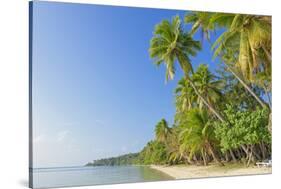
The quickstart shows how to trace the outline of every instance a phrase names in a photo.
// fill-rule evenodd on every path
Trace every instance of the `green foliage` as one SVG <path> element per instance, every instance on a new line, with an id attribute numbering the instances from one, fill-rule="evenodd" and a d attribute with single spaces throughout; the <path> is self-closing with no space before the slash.
<path id="1" fill-rule="evenodd" d="M 185 79 L 187 78 L 182 78 L 178 83 L 177 87 L 175 91 L 176 99 L 176 106 L 177 114 L 190 110 L 190 109 L 199 107 L 201 110 L 204 106 L 204 104 L 201 98 L 195 93 L 194 89 L 191 85 L 191 81 L 192 81 L 200 94 L 205 97 L 206 101 L 213 106 L 217 103 L 222 99 L 222 90 L 224 86 L 224 84 L 222 80 L 221 80 L 215 75 L 209 71 L 208 66 L 204 64 L 200 64 L 197 69 L 193 74 L 190 80 Z"/>
<path id="2" fill-rule="evenodd" d="M 189 154 L 189 158 L 191 158 L 194 154 L 199 153 L 210 154 L 211 150 L 210 148 L 216 144 L 216 139 L 214 134 L 214 130 L 211 124 L 211 119 L 208 114 L 208 112 L 204 109 L 199 109 L 195 108 L 190 110 L 186 113 L 186 116 L 183 116 L 181 122 L 180 120 L 179 125 L 181 129 L 181 131 L 179 135 L 180 143 L 180 151 L 183 152 L 188 152 Z"/>
<path id="3" fill-rule="evenodd" d="M 218 37 L 213 45 L 214 52 L 214 56 L 222 56 L 227 63 L 235 63 L 235 65 L 242 73 L 244 77 L 248 79 L 248 81 L 253 82 L 257 73 L 263 72 L 270 76 L 271 72 L 271 18 L 266 16 L 258 16 L 237 14 L 233 14 L 217 13 L 212 16 L 212 20 L 213 24 L 225 29 L 225 31 Z"/>
<path id="4" fill-rule="evenodd" d="M 252 161 L 265 159 L 271 157 L 271 134 L 268 130 L 269 120 L 271 113 L 263 99 L 267 96 L 269 107 L 271 102 L 271 18 L 267 16 L 261 16 L 234 14 L 219 13 L 189 12 L 185 17 L 185 23 L 193 25 L 190 30 L 186 31 L 178 15 L 169 20 L 164 20 L 155 26 L 153 36 L 150 42 L 149 54 L 157 66 L 164 64 L 166 68 L 166 80 L 173 79 L 177 63 L 185 75 L 178 83 L 175 93 L 175 101 L 176 111 L 174 125 L 170 127 L 165 119 L 160 120 L 155 127 L 155 139 L 147 143 L 141 152 L 133 154 L 126 154 L 121 156 L 97 160 L 87 164 L 91 166 L 106 165 L 151 164 L 172 164 L 202 162 L 206 165 L 213 160 L 222 164 L 221 160 L 228 160 L 230 155 L 234 161 L 238 160 Z M 190 56 L 194 57 L 201 48 L 201 43 L 192 37 L 198 32 L 202 33 L 202 40 L 206 39 L 210 42 L 215 41 L 212 45 L 214 56 L 220 58 L 223 67 L 215 73 L 210 71 L 207 65 L 200 64 L 194 73 Z M 209 34 L 217 29 L 222 29 L 223 33 L 211 41 Z M 257 108 L 260 104 L 263 109 Z"/>
<path id="5" fill-rule="evenodd" d="M 200 64 L 197 69 L 195 73 L 192 76 L 192 80 L 200 94 L 204 96 L 208 102 L 208 103 L 213 105 L 220 101 L 222 96 L 223 81 L 209 71 L 208 66 L 204 64 Z M 203 103 L 201 99 L 199 97 L 197 101 L 199 105 L 199 109 L 203 107 Z"/>
<path id="6" fill-rule="evenodd" d="M 205 12 L 189 12 L 185 17 L 184 21 L 188 24 L 192 24 L 192 28 L 191 28 L 190 32 L 193 36 L 199 30 L 202 37 L 202 41 L 204 39 L 210 40 L 210 31 L 214 30 L 214 26 L 211 21 L 211 20 L 213 13 Z"/>
<path id="7" fill-rule="evenodd" d="M 139 153 L 131 153 L 127 154 L 115 157 L 99 159 L 89 163 L 85 166 L 111 166 L 128 165 L 135 164 L 139 161 L 138 160 Z"/>
<path id="8" fill-rule="evenodd" d="M 196 103 L 198 97 L 197 97 L 195 92 L 189 81 L 184 78 L 182 78 L 178 83 L 177 87 L 175 90 L 175 103 L 177 115 L 190 109 L 194 107 L 195 107 Z"/>
<path id="9" fill-rule="evenodd" d="M 216 136 L 220 141 L 221 150 L 224 152 L 230 149 L 236 149 L 243 145 L 253 144 L 257 144 L 261 142 L 268 144 L 271 142 L 271 136 L 267 129 L 266 125 L 268 124 L 268 119 L 269 113 L 267 109 L 258 109 L 254 111 L 244 110 L 239 110 L 229 105 L 225 111 L 224 111 L 227 118 L 229 122 L 222 123 L 216 122 L 215 125 L 215 132 Z"/>
<path id="10" fill-rule="evenodd" d="M 160 142 L 165 142 L 171 133 L 171 129 L 168 126 L 168 124 L 166 120 L 164 119 L 163 119 L 156 125 L 155 130 L 156 140 Z"/>
<path id="11" fill-rule="evenodd" d="M 184 31 L 182 26 L 181 21 L 179 16 L 175 16 L 171 21 L 167 20 L 164 20 L 160 23 L 155 26 L 154 35 L 150 42 L 150 46 L 149 51 L 151 58 L 153 58 L 156 65 L 165 64 L 166 68 L 166 80 L 173 79 L 175 74 L 175 63 L 178 62 L 185 74 L 189 74 L 192 70 L 192 66 L 190 60 L 190 56 L 195 56 L 198 50 L 202 49 L 201 48 L 200 42 L 193 40 L 192 36 L 187 32 Z"/>
<path id="12" fill-rule="evenodd" d="M 140 164 L 166 164 L 167 162 L 167 151 L 165 146 L 162 142 L 154 141 L 150 141 L 140 153 L 139 158 L 139 160 L 138 160 Z"/>

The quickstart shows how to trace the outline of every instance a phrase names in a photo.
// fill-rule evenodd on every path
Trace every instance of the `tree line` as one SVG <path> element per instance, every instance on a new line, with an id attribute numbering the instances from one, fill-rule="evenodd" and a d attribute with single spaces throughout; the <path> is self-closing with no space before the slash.
<path id="1" fill-rule="evenodd" d="M 153 36 L 150 42 L 149 54 L 156 66 L 165 65 L 166 69 L 166 80 L 173 80 L 176 73 L 176 68 L 182 71 L 183 76 L 179 81 L 175 90 L 173 91 L 176 111 L 173 123 L 169 124 L 164 118 L 155 125 L 155 139 L 147 143 L 141 152 L 134 155 L 127 164 L 199 164 L 206 165 L 210 162 L 215 162 L 223 166 L 226 161 L 243 162 L 247 165 L 263 160 L 271 158 L 271 98 L 272 94 L 271 83 L 271 17 L 254 15 L 198 12 L 188 12 L 182 21 L 179 16 L 175 16 L 170 20 L 164 20 L 155 26 Z M 217 70 L 211 72 L 208 65 L 211 61 L 200 65 L 194 70 L 192 59 L 201 51 L 212 51 L 214 59 L 219 61 L 216 66 Z M 211 43 L 211 49 L 203 49 L 203 43 Z M 203 37 L 197 41 L 194 36 L 195 34 L 199 34 Z"/>
<path id="2" fill-rule="evenodd" d="M 138 163 L 138 159 L 139 153 L 131 153 L 127 154 L 115 157 L 105 158 L 95 160 L 92 162 L 87 163 L 86 166 L 114 166 L 129 165 L 136 164 Z"/>
<path id="3" fill-rule="evenodd" d="M 179 82 L 174 92 L 176 112 L 173 125 L 169 125 L 165 119 L 160 120 L 155 129 L 155 140 L 149 142 L 139 155 L 145 163 L 156 163 L 170 164 L 185 163 L 189 164 L 200 163 L 206 165 L 212 161 L 222 164 L 227 161 L 242 161 L 248 165 L 257 161 L 271 158 L 271 17 L 265 16 L 219 13 L 190 12 L 184 16 L 184 24 L 178 16 L 173 17 L 171 21 L 165 20 L 155 26 L 154 35 L 151 40 L 149 52 L 156 65 L 166 65 L 166 80 L 173 80 L 177 64 L 183 73 L 183 77 Z M 195 57 L 200 50 L 210 50 L 219 61 L 216 72 L 211 72 L 207 64 L 200 64 L 195 71 L 190 57 Z M 202 42 L 207 42 L 211 44 L 211 49 L 202 49 Z M 193 39 L 195 33 L 200 33 L 202 37 L 201 41 Z M 190 25 L 191 29 L 187 31 L 182 25 Z M 216 34 L 218 30 L 220 34 Z"/>

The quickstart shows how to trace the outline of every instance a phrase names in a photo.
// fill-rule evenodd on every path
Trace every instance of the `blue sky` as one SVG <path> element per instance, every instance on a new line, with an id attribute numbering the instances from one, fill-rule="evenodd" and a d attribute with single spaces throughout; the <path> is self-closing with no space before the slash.
<path id="1" fill-rule="evenodd" d="M 48 167 L 82 165 L 94 159 L 119 155 L 124 153 L 140 151 L 148 141 L 154 137 L 154 126 L 162 118 L 168 119 L 168 123 L 172 123 L 175 110 L 173 94 L 177 81 L 182 75 L 179 69 L 175 80 L 165 84 L 165 66 L 157 68 L 153 63 L 148 54 L 149 42 L 153 33 L 154 25 L 165 19 L 170 19 L 177 14 L 183 17 L 186 11 L 135 8 L 43 2 L 34 2 L 33 23 L 33 138 L 34 152 L 33 157 L 34 163 L 33 167 Z M 192 59 L 195 68 L 200 63 L 209 63 L 211 70 L 215 69 L 214 62 L 210 62 L 213 56 L 209 50 L 205 50 Z M 208 44 L 204 42 L 204 49 L 210 48 Z M 200 35 L 195 37 L 200 40 Z"/>

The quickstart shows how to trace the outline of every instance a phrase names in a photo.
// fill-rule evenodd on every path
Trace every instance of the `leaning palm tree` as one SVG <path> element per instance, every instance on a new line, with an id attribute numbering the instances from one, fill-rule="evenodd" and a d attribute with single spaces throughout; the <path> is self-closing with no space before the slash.
<path id="1" fill-rule="evenodd" d="M 231 49 L 235 52 L 238 54 L 233 54 L 237 59 L 236 65 L 240 68 L 244 76 L 250 80 L 252 80 L 255 73 L 263 72 L 264 71 L 267 73 L 271 73 L 271 21 L 270 17 L 262 16 L 248 15 L 236 14 L 232 14 L 218 13 L 211 18 L 213 23 L 219 22 L 221 26 L 223 24 L 222 20 L 224 19 L 224 26 L 226 30 L 216 41 L 213 45 L 215 49 L 215 56 L 219 55 L 224 53 L 224 49 Z"/>
<path id="2" fill-rule="evenodd" d="M 149 52 L 151 57 L 155 59 L 155 64 L 158 65 L 165 64 L 166 68 L 166 80 L 174 78 L 175 72 L 175 63 L 178 62 L 180 66 L 184 73 L 185 77 L 190 83 L 198 97 L 203 101 L 204 105 L 208 107 L 213 114 L 221 121 L 224 121 L 224 119 L 207 101 L 199 92 L 190 78 L 190 75 L 193 71 L 192 65 L 189 56 L 195 56 L 198 50 L 202 49 L 201 48 L 200 42 L 194 40 L 189 33 L 183 31 L 180 20 L 179 16 L 175 16 L 170 23 L 168 20 L 163 20 L 160 24 L 156 25 L 153 38 L 151 39 Z"/>
<path id="3" fill-rule="evenodd" d="M 262 107 L 266 107 L 266 104 L 254 92 L 248 85 L 243 76 L 249 79 L 253 80 L 253 74 L 257 71 L 265 71 L 269 76 L 271 73 L 271 18 L 266 16 L 257 16 L 236 14 L 218 13 L 209 13 L 191 12 L 186 15 L 185 20 L 187 24 L 191 23 L 193 25 L 190 32 L 194 33 L 199 30 L 204 33 L 205 36 L 209 36 L 210 31 L 212 31 L 216 28 L 222 28 L 226 30 L 217 39 L 213 45 L 214 53 L 214 57 L 221 56 L 222 60 L 225 64 L 227 68 L 237 79 L 243 86 L 258 102 Z M 238 72 L 242 69 L 242 75 Z M 256 70 L 261 69 L 263 70 Z"/>
<path id="4" fill-rule="evenodd" d="M 160 142 L 167 143 L 167 139 L 171 133 L 171 128 L 169 128 L 167 121 L 164 119 L 163 119 L 156 125 L 155 130 L 156 140 Z"/>
<path id="5" fill-rule="evenodd" d="M 247 79 L 250 83 L 254 83 L 258 73 L 264 73 L 267 75 L 271 75 L 271 18 L 266 16 L 243 15 L 239 14 L 232 14 L 218 13 L 213 15 L 211 21 L 214 24 L 218 26 L 227 29 L 217 39 L 213 45 L 214 53 L 214 57 L 221 56 L 229 69 L 241 83 L 260 104 L 263 107 L 268 107 L 251 89 L 244 80 L 243 78 Z M 237 69 L 242 73 L 242 77 L 234 70 Z M 235 68 L 230 65 L 231 63 L 234 64 Z"/>

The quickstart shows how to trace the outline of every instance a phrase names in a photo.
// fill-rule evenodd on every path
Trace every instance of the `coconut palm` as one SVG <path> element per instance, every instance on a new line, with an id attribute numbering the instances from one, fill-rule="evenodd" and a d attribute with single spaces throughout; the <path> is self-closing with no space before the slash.
<path id="1" fill-rule="evenodd" d="M 200 42 L 194 40 L 189 33 L 183 31 L 180 20 L 179 16 L 175 16 L 170 23 L 168 20 L 163 20 L 160 24 L 156 25 L 153 38 L 151 39 L 149 52 L 151 57 L 155 60 L 155 64 L 158 65 L 165 64 L 166 68 L 166 80 L 174 78 L 175 72 L 175 63 L 178 62 L 180 66 L 184 73 L 185 77 L 190 83 L 194 90 L 197 95 L 210 110 L 220 121 L 224 121 L 223 117 L 215 110 L 199 92 L 191 80 L 190 75 L 193 71 L 192 65 L 189 56 L 195 56 L 198 50 L 200 50 Z"/>
<path id="2" fill-rule="evenodd" d="M 224 53 L 224 49 L 232 49 L 233 53 L 232 55 L 237 59 L 236 66 L 240 68 L 244 76 L 250 80 L 254 80 L 254 74 L 260 72 L 271 73 L 271 21 L 270 17 L 262 16 L 247 15 L 235 14 L 229 14 L 219 13 L 214 15 L 211 19 L 213 23 L 218 23 L 223 27 L 223 18 L 225 23 L 224 26 L 226 30 L 216 41 L 213 45 L 213 48 L 215 48 L 215 56 L 219 55 Z"/>
<path id="3" fill-rule="evenodd" d="M 207 102 L 213 106 L 221 99 L 222 95 L 221 91 L 225 84 L 209 71 L 207 65 L 201 64 L 196 71 L 192 76 L 191 78 L 199 92 L 206 98 Z M 189 81 L 185 80 L 185 78 L 182 78 L 178 83 L 177 87 L 175 91 L 176 97 L 176 108 L 177 112 L 176 116 L 177 118 L 179 113 L 180 114 L 195 107 L 203 108 L 203 101 L 197 96 L 189 82 Z"/>
<path id="4" fill-rule="evenodd" d="M 174 125 L 171 130 L 171 133 L 167 139 L 167 145 L 166 145 L 168 156 L 168 160 L 169 164 L 172 164 L 180 162 L 184 156 L 184 154 L 180 152 L 179 148 L 180 146 L 180 144 L 178 138 L 179 130 L 177 126 L 175 125 Z"/>
<path id="5" fill-rule="evenodd" d="M 221 57 L 229 71 L 234 75 L 243 86 L 259 103 L 262 107 L 266 107 L 266 105 L 261 98 L 257 96 L 247 83 L 243 77 L 245 77 L 253 82 L 253 74 L 257 72 L 265 72 L 269 75 L 271 75 L 271 18 L 266 16 L 240 15 L 241 14 L 213 13 L 209 13 L 191 12 L 185 16 L 186 23 L 192 23 L 193 25 L 190 32 L 194 33 L 199 30 L 204 33 L 205 36 L 209 36 L 210 31 L 217 27 L 226 30 L 222 35 L 218 37 L 216 41 L 213 45 L 214 53 L 214 57 L 221 56 Z M 235 67 L 231 65 L 235 64 Z M 241 74 L 239 73 L 241 69 Z"/>
<path id="6" fill-rule="evenodd" d="M 166 120 L 164 119 L 163 119 L 156 125 L 155 130 L 156 140 L 160 142 L 166 143 L 167 139 L 171 133 L 171 129 L 168 126 L 168 124 Z"/>
<path id="7" fill-rule="evenodd" d="M 176 100 L 176 109 L 177 113 L 181 113 L 186 111 L 190 109 L 195 106 L 196 98 L 197 100 L 194 90 L 190 84 L 189 81 L 184 78 L 182 78 L 178 83 L 178 84 L 175 90 Z"/>
<path id="8" fill-rule="evenodd" d="M 210 154 L 216 162 L 221 163 L 219 164 L 223 165 L 220 160 L 214 147 L 215 141 L 216 141 L 214 133 L 209 121 L 210 119 L 206 110 L 201 110 L 197 108 L 191 110 L 187 113 L 186 120 L 184 120 L 181 124 L 182 131 L 180 132 L 179 137 L 181 145 L 180 144 L 180 149 L 182 152 L 187 151 L 190 153 L 190 157 L 197 153 L 201 154 L 202 157 L 205 165 L 207 164 L 206 159 L 206 154 Z"/>
<path id="9" fill-rule="evenodd" d="M 228 68 L 235 76 L 239 81 L 261 105 L 263 107 L 268 107 L 251 89 L 247 84 L 245 80 L 246 79 L 252 83 L 254 83 L 256 78 L 256 74 L 263 72 L 267 75 L 271 75 L 271 21 L 270 17 L 262 16 L 245 15 L 235 14 L 229 14 L 219 13 L 212 16 L 211 22 L 221 27 L 226 28 L 226 31 L 222 34 L 218 38 L 213 45 L 214 53 L 214 57 L 221 56 L 226 64 L 225 64 Z M 234 62 L 234 67 L 230 64 Z M 239 71 L 241 72 L 242 76 L 239 75 Z M 238 68 L 238 71 L 234 70 Z"/>
<path id="10" fill-rule="evenodd" d="M 203 64 L 200 64 L 195 73 L 193 74 L 192 79 L 199 92 L 205 97 L 209 104 L 212 104 L 214 107 L 214 104 L 218 103 L 222 96 L 222 94 L 221 92 L 224 86 L 224 82 L 218 78 L 208 70 L 208 66 Z M 200 98 L 199 100 L 198 98 L 198 103 L 200 108 L 204 107 L 203 106 L 203 103 Z"/>
<path id="11" fill-rule="evenodd" d="M 214 30 L 214 26 L 210 21 L 211 18 L 214 13 L 202 12 L 189 12 L 185 17 L 184 21 L 188 24 L 192 24 L 192 27 L 190 32 L 193 36 L 196 32 L 200 31 L 201 37 L 202 35 L 202 40 L 207 39 L 209 42 L 210 40 L 210 31 L 213 30 Z"/>

